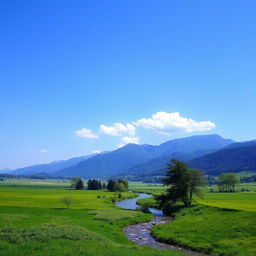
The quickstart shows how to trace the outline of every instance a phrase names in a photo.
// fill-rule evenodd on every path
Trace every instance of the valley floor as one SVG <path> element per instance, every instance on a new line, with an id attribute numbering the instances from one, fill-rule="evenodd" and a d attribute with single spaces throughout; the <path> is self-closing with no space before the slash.
<path id="1" fill-rule="evenodd" d="M 116 256 L 125 256 L 129 255 L 134 256 L 178 256 L 183 254 L 175 251 L 165 250 L 161 251 L 147 247 L 140 246 L 128 240 L 122 230 L 126 226 L 130 224 L 149 221 L 152 219 L 152 215 L 143 213 L 139 211 L 124 210 L 117 207 L 111 202 L 118 199 L 118 194 L 100 191 L 77 191 L 58 189 L 35 189 L 13 188 L 0 188 L 0 256 L 21 256 L 34 255 L 32 256 L 84 255 L 93 256 L 97 255 Z M 68 196 L 73 198 L 73 202 L 67 210 L 61 201 L 61 197 Z M 136 195 L 130 193 L 122 193 L 123 198 L 131 197 Z"/>
<path id="2" fill-rule="evenodd" d="M 126 226 L 131 224 L 150 221 L 153 216 L 141 212 L 121 209 L 115 206 L 112 202 L 120 199 L 117 193 L 98 191 L 78 191 L 62 189 L 2 188 L 0 190 L 0 256 L 24 256 L 31 255 L 35 256 L 82 255 L 93 256 L 97 255 L 112 256 L 163 256 L 167 255 L 176 256 L 183 254 L 172 250 L 157 250 L 152 248 L 140 246 L 128 240 L 122 230 Z M 177 212 L 174 221 L 153 227 L 152 232 L 155 237 L 163 241 L 178 244 L 207 252 L 211 255 L 244 256 L 256 256 L 255 246 L 256 242 L 256 210 L 247 206 L 256 204 L 256 193 L 233 193 L 232 198 L 228 198 L 231 194 L 221 193 L 207 193 L 204 200 L 210 204 L 214 202 L 219 202 L 218 207 L 214 207 L 198 204 L 189 209 L 184 209 Z M 62 198 L 67 196 L 73 199 L 69 209 L 61 202 Z M 227 208 L 237 205 L 245 210 L 222 209 L 220 203 L 224 202 Z M 122 193 L 122 198 L 135 197 L 134 193 Z M 150 199 L 145 202 L 150 205 L 155 202 Z M 160 189 L 156 189 L 155 193 L 159 193 Z"/>

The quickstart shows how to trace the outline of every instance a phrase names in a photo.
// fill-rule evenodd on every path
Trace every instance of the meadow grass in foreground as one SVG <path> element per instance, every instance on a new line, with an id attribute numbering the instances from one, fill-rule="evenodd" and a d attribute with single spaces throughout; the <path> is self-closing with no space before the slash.
<path id="1" fill-rule="evenodd" d="M 128 240 L 122 231 L 123 227 L 132 223 L 145 222 L 152 219 L 152 215 L 136 211 L 124 210 L 117 207 L 111 203 L 113 198 L 118 198 L 117 194 L 109 192 L 95 191 L 76 191 L 55 189 L 32 189 L 10 188 L 0 188 L 0 255 L 13 256 L 21 256 L 34 255 L 32 256 L 84 255 L 93 256 L 97 255 L 116 256 L 179 256 L 183 254 L 175 251 L 165 250 L 161 251 L 146 247 L 139 246 Z M 72 196 L 74 200 L 69 209 L 65 209 L 58 199 L 64 196 Z M 123 198 L 132 197 L 135 194 L 127 193 L 122 193 Z"/>
<path id="2" fill-rule="evenodd" d="M 175 220 L 169 223 L 153 227 L 152 234 L 158 239 L 170 243 L 184 245 L 191 248 L 199 249 L 212 255 L 246 256 L 256 256 L 256 212 L 229 210 L 219 208 L 203 206 L 204 205 L 196 205 L 191 208 L 183 209 L 175 214 Z"/>

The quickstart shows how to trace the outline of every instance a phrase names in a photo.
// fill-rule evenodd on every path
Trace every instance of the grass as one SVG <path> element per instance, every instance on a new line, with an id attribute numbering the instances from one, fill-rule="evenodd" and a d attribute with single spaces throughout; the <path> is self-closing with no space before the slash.
<path id="1" fill-rule="evenodd" d="M 84 255 L 93 256 L 97 255 L 118 256 L 181 256 L 179 252 L 167 250 L 160 251 L 152 248 L 139 246 L 128 240 L 122 230 L 124 226 L 135 223 L 148 221 L 152 219 L 152 215 L 143 213 L 138 211 L 124 210 L 117 207 L 112 203 L 113 198 L 117 199 L 119 195 L 111 192 L 93 191 L 78 191 L 57 189 L 0 188 L 0 255 L 9 256 L 25 256 L 29 255 L 38 256 L 45 256 L 60 255 L 64 256 L 73 255 Z M 68 196 L 72 197 L 74 201 L 67 210 L 60 201 L 60 197 Z M 128 193 L 122 193 L 122 197 L 126 198 L 135 196 L 134 194 Z"/>
<path id="2" fill-rule="evenodd" d="M 183 209 L 175 214 L 175 221 L 162 225 L 155 226 L 152 230 L 153 235 L 158 239 L 171 243 L 184 245 L 190 248 L 199 249 L 212 255 L 247 256 L 252 256 L 256 255 L 256 249 L 255 245 L 256 241 L 256 212 L 227 210 L 199 205 L 198 205 L 188 209 Z"/>
<path id="3" fill-rule="evenodd" d="M 130 190 L 136 192 L 143 192 L 151 194 L 160 194 L 166 190 L 166 187 L 161 184 L 148 183 L 138 182 L 130 182 L 129 185 Z M 252 182 L 248 183 L 240 183 L 240 184 L 236 186 L 236 192 L 240 192 L 242 188 L 243 189 L 247 189 L 253 192 L 256 192 L 256 182 Z M 218 186 L 216 185 L 212 185 L 214 186 L 207 186 L 203 189 L 207 192 L 209 192 L 211 188 L 212 189 L 216 192 L 218 191 Z"/>
<path id="4" fill-rule="evenodd" d="M 152 233 L 157 239 L 168 243 L 181 245 L 190 248 L 208 253 L 212 255 L 243 256 L 256 256 L 256 193 L 254 192 L 244 192 L 242 193 L 204 193 L 204 199 L 197 198 L 197 203 L 190 209 L 186 209 L 176 212 L 174 221 L 169 223 L 153 227 Z M 154 198 L 147 198 L 138 200 L 138 204 L 145 207 L 156 207 L 157 204 Z"/>
<path id="5" fill-rule="evenodd" d="M 0 187 L 17 187 L 40 188 L 70 188 L 71 182 L 70 180 L 60 180 L 48 179 L 44 180 L 34 179 L 29 179 L 23 178 L 25 179 L 6 179 L 2 181 L 0 181 Z"/>
<path id="6" fill-rule="evenodd" d="M 152 197 L 150 198 L 144 198 L 137 200 L 137 204 L 140 206 L 148 208 L 159 208 L 159 206 L 156 200 Z"/>
<path id="7" fill-rule="evenodd" d="M 196 201 L 201 204 L 217 207 L 229 209 L 243 210 L 250 211 L 256 211 L 256 193 L 254 192 L 243 192 L 239 193 L 204 193 L 204 195 L 203 199 L 197 198 Z"/>
<path id="8" fill-rule="evenodd" d="M 166 186 L 165 188 L 162 184 L 149 183 L 137 182 L 129 182 L 129 188 L 131 191 L 144 193 L 155 194 L 159 194 L 166 190 Z"/>
<path id="9" fill-rule="evenodd" d="M 227 209 L 241 210 L 250 211 L 256 211 L 256 194 L 255 192 L 251 192 L 229 193 L 213 193 L 205 192 L 202 198 L 195 197 L 195 202 L 199 204 Z M 138 199 L 137 204 L 144 207 L 158 208 L 158 204 L 154 198 L 144 198 L 139 200 Z"/>
<path id="10" fill-rule="evenodd" d="M 118 193 L 113 193 L 101 191 L 85 191 L 56 189 L 35 189 L 13 188 L 0 188 L 0 206 L 12 206 L 29 207 L 52 208 L 65 208 L 66 206 L 61 201 L 62 198 L 67 196 L 73 199 L 73 201 L 69 208 L 76 209 L 103 209 L 110 206 L 107 203 L 113 199 L 117 201 L 118 199 Z M 122 198 L 135 197 L 137 194 L 127 193 L 122 193 Z"/>
<path id="11" fill-rule="evenodd" d="M 112 202 L 120 199 L 118 193 L 99 191 L 78 191 L 67 189 L 16 188 L 0 187 L 0 255 L 22 256 L 33 255 L 37 256 L 64 255 L 85 255 L 92 256 L 96 255 L 119 256 L 148 256 L 183 255 L 178 252 L 170 250 L 156 250 L 151 248 L 139 246 L 128 240 L 122 231 L 123 227 L 133 223 L 145 222 L 152 219 L 152 215 L 143 213 L 139 211 L 124 210 L 115 206 Z M 206 192 L 203 200 L 196 199 L 200 204 L 188 209 L 184 209 L 176 213 L 176 220 L 170 223 L 154 227 L 153 232 L 156 237 L 165 241 L 184 245 L 188 247 L 200 249 L 213 255 L 246 256 L 252 256 L 256 254 L 254 247 L 256 232 L 256 208 L 256 193 L 212 193 Z M 166 189 L 160 185 L 137 183 L 130 185 L 132 190 L 148 192 L 158 194 Z M 155 201 L 151 198 L 138 200 L 144 206 L 154 207 Z M 60 201 L 65 196 L 73 199 L 69 209 Z M 132 193 L 122 193 L 122 198 L 127 198 L 137 196 Z M 225 210 L 221 208 L 243 209 L 247 211 Z"/>

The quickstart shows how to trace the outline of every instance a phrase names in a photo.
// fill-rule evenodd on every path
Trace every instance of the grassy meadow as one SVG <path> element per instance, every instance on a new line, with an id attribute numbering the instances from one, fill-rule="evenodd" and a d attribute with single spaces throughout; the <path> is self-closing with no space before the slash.
<path id="1" fill-rule="evenodd" d="M 22 179 L 5 179 L 2 181 L 0 181 L 0 187 L 19 187 L 38 188 L 70 188 L 70 180 L 66 180 L 50 179 L 46 179 L 42 180 L 38 179 L 32 179 L 24 178 Z"/>
<path id="2" fill-rule="evenodd" d="M 211 255 L 232 256 L 256 256 L 256 192 L 243 192 L 227 193 L 209 192 L 209 187 L 204 189 L 203 198 L 196 198 L 191 208 L 180 210 L 174 214 L 175 220 L 171 222 L 153 227 L 152 233 L 157 239 L 168 243 L 181 245 L 193 249 L 202 251 Z M 138 204 L 144 207 L 157 207 L 156 201 L 152 198 L 138 199 Z M 151 192 L 154 196 L 160 193 L 160 189 L 156 190 L 153 185 Z M 145 191 L 150 191 L 150 185 L 145 185 Z M 143 191 L 143 184 L 138 184 L 139 190 Z M 254 184 L 249 185 L 254 186 Z"/>
<path id="3" fill-rule="evenodd" d="M 57 183 L 58 188 L 50 187 L 42 187 L 42 184 L 31 184 L 27 187 L 21 187 L 29 181 L 17 181 L 23 183 L 16 187 L 0 186 L 0 256 L 22 256 L 33 255 L 37 256 L 66 255 L 85 255 L 92 256 L 96 255 L 125 256 L 148 256 L 183 255 L 179 252 L 170 250 L 159 250 L 140 246 L 128 240 L 122 231 L 124 227 L 130 224 L 149 221 L 154 216 L 137 211 L 125 210 L 115 206 L 113 202 L 120 200 L 118 193 L 102 191 L 78 191 L 70 189 L 69 183 L 63 182 L 68 188 L 58 186 L 59 181 L 50 181 Z M 211 192 L 206 187 L 203 199 L 197 198 L 192 208 L 188 209 L 183 209 L 175 213 L 175 220 L 169 223 L 155 226 L 152 230 L 152 234 L 158 239 L 166 242 L 178 244 L 215 255 L 230 256 L 256 256 L 255 246 L 256 240 L 256 192 L 225 193 Z M 137 182 L 129 183 L 131 191 L 150 193 L 154 195 L 161 194 L 166 188 L 159 184 L 152 184 Z M 153 198 L 139 199 L 140 205 L 152 207 L 158 206 Z M 69 208 L 60 200 L 64 197 L 72 198 L 72 202 Z M 122 199 L 135 197 L 136 193 L 122 193 Z M 57 184 L 45 184 L 54 186 Z M 42 183 L 48 182 L 43 179 Z"/>
<path id="4" fill-rule="evenodd" d="M 256 211 L 244 211 L 230 210 L 200 205 L 195 205 L 189 208 L 178 211 L 175 215 L 175 221 L 153 227 L 152 234 L 158 239 L 165 242 L 183 245 L 208 253 L 211 255 L 218 255 L 225 256 L 223 255 L 236 256 L 256 256 Z"/>
<path id="5" fill-rule="evenodd" d="M 91 256 L 100 255 L 123 256 L 129 255 L 134 256 L 178 256 L 183 254 L 175 251 L 165 250 L 161 251 L 147 247 L 141 247 L 128 240 L 122 231 L 123 227 L 129 224 L 148 221 L 152 219 L 152 215 L 143 213 L 139 211 L 124 210 L 117 207 L 111 201 L 118 200 L 119 196 L 115 193 L 99 191 L 79 191 L 59 189 L 8 188 L 2 187 L 0 190 L 0 256 L 23 256 L 31 255 L 35 256 L 70 255 L 86 255 Z M 59 200 L 66 196 L 71 197 L 73 201 L 69 209 Z M 122 193 L 122 198 L 135 197 L 134 193 Z"/>
<path id="6" fill-rule="evenodd" d="M 196 198 L 196 202 L 200 204 L 216 207 L 227 209 L 243 210 L 248 211 L 256 211 L 256 193 L 254 192 L 249 192 L 229 193 L 211 193 L 207 192 L 209 193 L 204 193 L 204 195 L 202 199 L 200 198 Z"/>

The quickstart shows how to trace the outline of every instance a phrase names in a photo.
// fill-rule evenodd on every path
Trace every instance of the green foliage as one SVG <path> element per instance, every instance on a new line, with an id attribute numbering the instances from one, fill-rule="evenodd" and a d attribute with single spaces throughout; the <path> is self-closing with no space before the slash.
<path id="1" fill-rule="evenodd" d="M 129 181 L 125 180 L 122 179 L 117 181 L 111 180 L 109 180 L 107 185 L 107 189 L 110 191 L 115 192 L 124 192 L 128 191 L 128 182 Z"/>
<path id="2" fill-rule="evenodd" d="M 90 179 L 89 179 L 87 183 L 88 186 L 87 187 L 88 190 L 101 190 L 102 188 L 102 184 L 100 180 Z"/>
<path id="3" fill-rule="evenodd" d="M 233 173 L 223 173 L 218 177 L 218 181 L 219 191 L 222 192 L 234 192 L 235 190 L 235 185 L 239 183 L 239 181 L 235 174 Z"/>
<path id="4" fill-rule="evenodd" d="M 61 197 L 61 202 L 66 205 L 66 206 L 68 209 L 73 200 L 71 197 L 67 196 L 66 196 L 62 198 Z"/>
<path id="5" fill-rule="evenodd" d="M 144 198 L 137 200 L 137 204 L 140 206 L 147 208 L 160 208 L 160 207 L 157 201 L 154 197 L 149 197 L 151 198 Z"/>
<path id="6" fill-rule="evenodd" d="M 128 181 L 124 179 L 120 179 L 119 181 L 118 179 L 118 182 L 123 184 L 125 188 L 125 191 L 128 191 L 129 190 Z"/>
<path id="7" fill-rule="evenodd" d="M 76 185 L 81 178 L 79 177 L 73 177 L 71 180 L 71 188 L 75 188 L 76 186 Z"/>
<path id="8" fill-rule="evenodd" d="M 194 169 L 189 169 L 185 163 L 176 159 L 172 159 L 170 164 L 168 164 L 169 169 L 164 180 L 164 185 L 171 186 L 167 190 L 167 194 L 158 196 L 159 205 L 163 207 L 168 201 L 172 201 L 174 204 L 178 201 L 182 201 L 186 207 L 190 207 L 192 202 L 193 194 L 201 195 L 200 188 L 206 184 L 202 171 Z"/>
<path id="9" fill-rule="evenodd" d="M 112 192 L 114 192 L 115 181 L 111 180 L 109 180 L 107 185 L 107 189 Z"/>
<path id="10" fill-rule="evenodd" d="M 123 183 L 120 182 L 116 182 L 114 186 L 114 191 L 117 192 L 123 192 L 127 191 Z"/>
<path id="11" fill-rule="evenodd" d="M 76 183 L 75 186 L 75 190 L 80 190 L 84 189 L 84 185 L 82 180 L 83 179 L 79 178 Z"/>
<path id="12" fill-rule="evenodd" d="M 174 221 L 166 224 L 153 227 L 152 232 L 156 238 L 170 243 L 181 244 L 194 249 L 199 249 L 212 255 L 242 256 L 252 256 L 256 255 L 256 250 L 255 246 L 256 238 L 256 212 L 237 211 L 227 210 L 197 205 L 190 208 L 184 208 L 183 210 L 176 212 Z"/>

